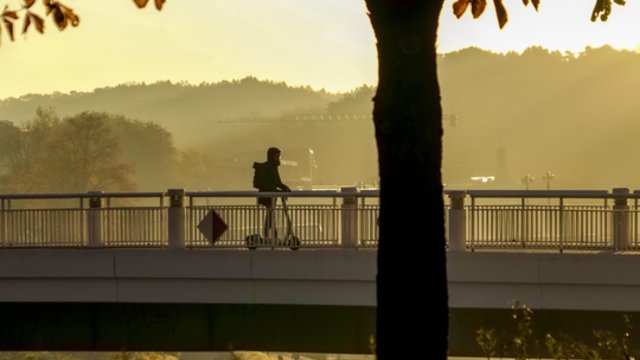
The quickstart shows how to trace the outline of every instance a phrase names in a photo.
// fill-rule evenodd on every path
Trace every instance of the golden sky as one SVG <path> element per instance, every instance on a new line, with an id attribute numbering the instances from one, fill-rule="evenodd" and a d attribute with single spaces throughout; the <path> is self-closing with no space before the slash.
<path id="1" fill-rule="evenodd" d="M 44 37 L 32 31 L 25 37 L 21 35 L 11 44 L 3 33 L 0 51 L 0 98 L 35 93 L 90 91 L 94 88 L 128 82 L 154 82 L 158 80 L 187 81 L 191 83 L 210 82 L 243 78 L 247 75 L 332 91 L 346 91 L 363 84 L 375 84 L 377 72 L 375 42 L 363 0 L 168 0 L 163 11 L 159 13 L 150 5 L 145 10 L 137 10 L 131 0 L 65 0 L 65 4 L 73 8 L 81 17 L 80 26 L 59 32 L 49 20 Z M 504 31 L 498 29 L 491 1 L 483 18 L 473 21 L 468 13 L 461 20 L 455 20 L 451 11 L 452 0 L 446 0 L 439 35 L 439 51 L 444 53 L 470 46 L 475 46 L 496 51 L 521 51 L 529 46 L 539 45 L 556 50 L 580 51 L 583 47 L 610 44 L 617 48 L 635 49 L 640 40 L 640 5 L 636 0 L 621 8 L 616 5 L 608 23 L 591 23 L 589 19 L 594 0 L 542 0 L 540 12 L 536 14 L 532 7 L 524 8 L 521 0 L 504 0 L 511 18 Z M 20 4 L 18 0 L 0 0 L 0 4 Z"/>

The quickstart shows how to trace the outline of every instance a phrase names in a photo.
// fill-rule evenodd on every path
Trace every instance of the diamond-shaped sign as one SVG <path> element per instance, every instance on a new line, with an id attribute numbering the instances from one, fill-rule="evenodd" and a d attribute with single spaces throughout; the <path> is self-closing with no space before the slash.
<path id="1" fill-rule="evenodd" d="M 219 238 L 228 228 L 228 226 L 220 216 L 212 208 L 207 214 L 200 222 L 197 227 L 213 246 Z"/>

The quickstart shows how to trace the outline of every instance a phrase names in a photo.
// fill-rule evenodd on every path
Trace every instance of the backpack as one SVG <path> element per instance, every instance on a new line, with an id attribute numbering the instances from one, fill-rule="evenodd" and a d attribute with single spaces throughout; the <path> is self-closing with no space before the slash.
<path id="1" fill-rule="evenodd" d="M 268 180 L 266 179 L 267 173 L 266 175 L 265 163 L 260 163 L 254 162 L 253 165 L 254 172 L 253 183 L 253 187 L 257 189 L 262 189 L 268 186 L 267 185 Z"/>

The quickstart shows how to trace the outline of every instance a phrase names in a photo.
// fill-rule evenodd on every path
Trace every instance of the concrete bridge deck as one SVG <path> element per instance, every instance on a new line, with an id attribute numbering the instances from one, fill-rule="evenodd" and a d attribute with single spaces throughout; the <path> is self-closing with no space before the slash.
<path id="1" fill-rule="evenodd" d="M 375 330 L 375 290 L 376 250 L 346 249 L 289 251 L 118 249 L 8 249 L 0 253 L 0 317 L 4 325 L 0 330 L 0 350 L 123 350 L 220 351 L 235 349 L 360 353 L 370 353 L 370 338 Z M 640 314 L 640 262 L 634 253 L 448 252 L 448 265 L 451 318 L 451 355 L 480 355 L 474 342 L 476 330 L 483 326 L 503 326 L 508 320 L 510 301 L 516 299 L 530 306 L 541 317 L 540 326 L 562 319 L 564 323 L 590 330 L 602 323 L 620 323 L 621 314 Z"/>

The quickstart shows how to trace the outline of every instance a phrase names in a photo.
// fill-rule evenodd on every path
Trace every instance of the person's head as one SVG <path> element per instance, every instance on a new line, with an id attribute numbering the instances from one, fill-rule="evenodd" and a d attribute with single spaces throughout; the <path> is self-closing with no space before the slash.
<path id="1" fill-rule="evenodd" d="M 275 147 L 270 147 L 267 152 L 267 161 L 271 162 L 275 162 L 278 165 L 280 165 L 280 160 L 281 150 Z"/>

